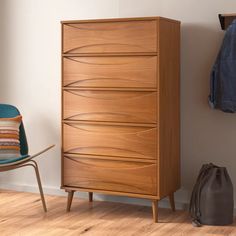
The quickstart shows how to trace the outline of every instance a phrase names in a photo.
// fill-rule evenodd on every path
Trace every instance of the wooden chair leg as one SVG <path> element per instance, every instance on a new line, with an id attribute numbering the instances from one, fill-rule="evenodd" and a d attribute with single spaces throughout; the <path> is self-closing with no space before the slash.
<path id="1" fill-rule="evenodd" d="M 171 193 L 169 196 L 170 205 L 173 212 L 174 210 L 175 212 L 175 204 L 174 197 L 174 193 Z"/>
<path id="2" fill-rule="evenodd" d="M 156 200 L 152 200 L 152 205 L 153 217 L 154 223 L 157 223 L 158 221 L 158 201 Z"/>
<path id="3" fill-rule="evenodd" d="M 89 192 L 89 202 L 92 202 L 93 200 L 93 192 Z"/>
<path id="4" fill-rule="evenodd" d="M 32 165 L 34 167 L 36 175 L 37 180 L 40 193 L 42 203 L 44 211 L 47 212 L 47 209 L 45 200 L 42 186 L 39 172 L 37 163 L 35 161 L 31 160 L 31 162 L 35 163 Z"/>
<path id="5" fill-rule="evenodd" d="M 75 191 L 68 191 L 67 206 L 67 212 L 69 212 L 70 211 L 73 198 L 74 194 Z"/>

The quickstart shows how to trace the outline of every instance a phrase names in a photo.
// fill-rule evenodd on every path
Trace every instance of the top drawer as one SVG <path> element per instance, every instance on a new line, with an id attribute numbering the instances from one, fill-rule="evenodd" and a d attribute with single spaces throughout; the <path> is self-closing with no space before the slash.
<path id="1" fill-rule="evenodd" d="M 147 21 L 138 21 L 116 22 L 89 23 L 67 24 L 63 24 L 63 53 L 127 53 L 150 52 L 157 52 L 157 22 L 154 20 L 149 20 Z"/>

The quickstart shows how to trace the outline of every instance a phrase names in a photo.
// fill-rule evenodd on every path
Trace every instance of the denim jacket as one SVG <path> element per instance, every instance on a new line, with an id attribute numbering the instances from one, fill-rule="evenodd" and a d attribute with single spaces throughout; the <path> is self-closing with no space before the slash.
<path id="1" fill-rule="evenodd" d="M 236 20 L 234 20 L 227 30 L 220 50 L 218 54 L 217 58 L 211 72 L 210 81 L 210 89 L 209 102 L 211 107 L 222 110 L 222 111 L 232 113 L 236 112 Z"/>

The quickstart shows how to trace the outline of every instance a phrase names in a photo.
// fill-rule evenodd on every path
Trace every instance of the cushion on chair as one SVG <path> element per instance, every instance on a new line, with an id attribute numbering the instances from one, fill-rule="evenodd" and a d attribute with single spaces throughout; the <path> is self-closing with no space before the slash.
<path id="1" fill-rule="evenodd" d="M 7 104 L 0 104 L 0 118 L 10 118 L 15 117 L 19 115 L 20 115 L 20 113 L 18 109 L 14 106 Z M 28 147 L 27 140 L 24 128 L 23 121 L 22 121 L 19 129 L 20 131 L 20 149 L 21 155 L 28 155 Z"/>
<path id="2" fill-rule="evenodd" d="M 13 159 L 18 158 L 21 156 L 20 151 L 19 129 L 22 119 L 21 115 L 18 115 L 18 116 L 10 118 L 0 118 L 0 160 L 4 159 Z"/>

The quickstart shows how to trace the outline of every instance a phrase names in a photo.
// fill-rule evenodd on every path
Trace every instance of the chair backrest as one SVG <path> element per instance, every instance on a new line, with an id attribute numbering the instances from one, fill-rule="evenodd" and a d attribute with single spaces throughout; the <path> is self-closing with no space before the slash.
<path id="1" fill-rule="evenodd" d="M 5 104 L 0 104 L 0 118 L 9 118 L 14 117 L 18 115 L 20 115 L 20 113 L 17 108 L 11 105 Z M 21 124 L 19 128 L 20 136 L 20 149 L 21 155 L 27 155 L 28 153 L 28 147 L 27 140 L 24 128 L 23 122 L 21 122 Z"/>

